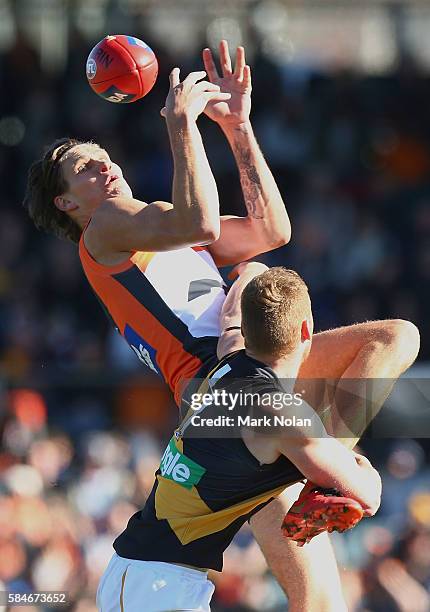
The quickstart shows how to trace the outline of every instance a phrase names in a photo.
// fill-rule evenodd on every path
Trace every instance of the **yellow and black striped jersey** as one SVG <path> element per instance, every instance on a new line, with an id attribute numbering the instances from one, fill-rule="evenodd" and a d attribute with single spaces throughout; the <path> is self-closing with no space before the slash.
<path id="1" fill-rule="evenodd" d="M 153 488 L 144 508 L 131 518 L 126 529 L 115 541 L 114 548 L 120 556 L 128 558 L 186 564 L 202 568 L 222 569 L 223 553 L 240 527 L 253 515 L 289 485 L 303 477 L 299 470 L 283 455 L 273 463 L 262 465 L 250 452 L 241 437 L 223 438 L 211 438 L 187 437 L 183 421 L 171 439 L 162 457 Z M 217 390 L 228 389 L 237 384 L 238 379 L 252 386 L 253 391 L 275 392 L 280 390 L 280 383 L 275 374 L 270 368 L 246 355 L 245 351 L 239 351 L 224 359 L 215 366 L 199 387 L 203 388 L 209 379 L 215 380 Z M 222 371 L 221 378 L 216 376 Z"/>

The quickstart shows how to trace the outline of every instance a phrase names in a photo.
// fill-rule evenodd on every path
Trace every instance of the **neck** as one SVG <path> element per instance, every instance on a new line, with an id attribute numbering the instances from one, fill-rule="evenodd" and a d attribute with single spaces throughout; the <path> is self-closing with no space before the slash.
<path id="1" fill-rule="evenodd" d="M 279 378 L 292 379 L 297 378 L 300 367 L 303 361 L 303 351 L 297 350 L 290 354 L 282 357 L 275 357 L 268 355 L 245 349 L 247 355 L 263 363 L 273 369 L 276 374 Z"/>
<path id="2" fill-rule="evenodd" d="M 70 216 L 77 225 L 83 230 L 86 226 L 91 218 L 91 217 L 92 216 L 87 213 L 80 212 L 76 211 L 75 214 L 71 215 Z"/>

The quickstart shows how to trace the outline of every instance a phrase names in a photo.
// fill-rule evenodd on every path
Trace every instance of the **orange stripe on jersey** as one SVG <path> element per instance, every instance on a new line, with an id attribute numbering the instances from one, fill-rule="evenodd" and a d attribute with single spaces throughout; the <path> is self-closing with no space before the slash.
<path id="1" fill-rule="evenodd" d="M 89 253 L 81 237 L 79 245 L 79 254 L 88 281 L 120 333 L 124 336 L 141 361 L 162 375 L 175 395 L 175 399 L 179 404 L 180 382 L 182 378 L 192 378 L 201 367 L 206 356 L 198 347 L 199 338 L 194 338 L 190 335 L 186 326 L 166 305 L 146 277 L 144 273 L 155 253 L 133 252 L 125 262 L 112 266 L 105 266 L 95 261 Z"/>
<path id="2" fill-rule="evenodd" d="M 79 243 L 79 255 L 85 271 L 90 270 L 96 273 L 104 276 L 118 273 L 127 270 L 134 264 L 138 265 L 140 269 L 144 272 L 152 258 L 155 256 L 155 253 L 138 251 L 131 252 L 130 257 L 120 264 L 112 265 L 106 265 L 98 263 L 90 254 L 87 249 L 82 237 Z"/>

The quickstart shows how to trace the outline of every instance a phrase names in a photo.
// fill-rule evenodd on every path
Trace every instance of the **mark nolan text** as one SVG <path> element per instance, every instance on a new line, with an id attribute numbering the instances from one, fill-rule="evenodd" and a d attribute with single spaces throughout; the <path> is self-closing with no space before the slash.
<path id="1" fill-rule="evenodd" d="M 235 418 L 222 415 L 212 418 L 208 418 L 198 415 L 194 415 L 191 419 L 191 425 L 198 427 L 230 427 L 234 426 L 245 427 L 273 427 L 277 426 L 288 427 L 312 427 L 312 420 L 308 418 L 298 418 L 295 416 L 288 418 L 282 415 L 266 415 L 262 417 L 251 417 L 250 415 L 242 416 L 239 415 Z"/>
<path id="2" fill-rule="evenodd" d="M 296 426 L 301 427 L 312 427 L 312 420 L 307 418 L 304 419 L 293 416 L 291 419 L 282 415 L 265 416 L 261 417 L 242 416 L 238 415 L 238 426 L 255 427 L 268 427 L 275 426 L 292 427 Z"/>

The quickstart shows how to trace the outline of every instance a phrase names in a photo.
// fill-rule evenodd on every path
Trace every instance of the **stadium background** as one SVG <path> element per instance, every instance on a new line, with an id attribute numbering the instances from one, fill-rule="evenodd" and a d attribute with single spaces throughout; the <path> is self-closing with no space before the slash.
<path id="1" fill-rule="evenodd" d="M 380 317 L 405 317 L 419 325 L 423 346 L 412 376 L 428 376 L 430 280 L 430 80 L 430 7 L 424 2 L 299 2 L 231 0 L 227 2 L 116 0 L 0 0 L 0 167 L 1 177 L 0 236 L 0 580 L 9 590 L 68 590 L 72 612 L 93 612 L 96 584 L 111 553 L 111 542 L 148 493 L 161 450 L 177 413 L 165 388 L 145 370 L 111 329 L 81 272 L 75 247 L 34 231 L 21 208 L 27 168 L 45 144 L 64 134 L 99 141 L 123 167 L 136 195 L 146 200 L 170 198 L 171 160 L 165 127 L 158 113 L 166 97 L 169 69 L 178 64 L 184 73 L 201 68 L 200 49 L 226 36 L 231 47 L 244 42 L 253 73 L 253 125 L 287 202 L 293 226 L 292 244 L 261 259 L 269 265 L 283 264 L 297 269 L 311 286 L 317 329 Z M 430 611 L 430 500 L 428 439 L 371 437 L 362 445 L 383 474 L 384 496 L 380 513 L 347 535 L 333 538 L 351 611 Z M 107 103 L 93 95 L 85 81 L 85 59 L 92 46 L 107 33 L 131 33 L 151 44 L 160 60 L 160 75 L 154 91 L 140 103 L 122 106 Z M 225 573 L 213 576 L 217 584 L 213 612 L 284 611 L 286 603 L 245 527 L 226 553 Z M 243 213 L 239 183 L 232 158 L 218 129 L 204 118 L 199 122 L 217 181 L 223 213 Z M 414 404 L 400 397 L 394 409 L 410 424 L 418 423 Z"/>

